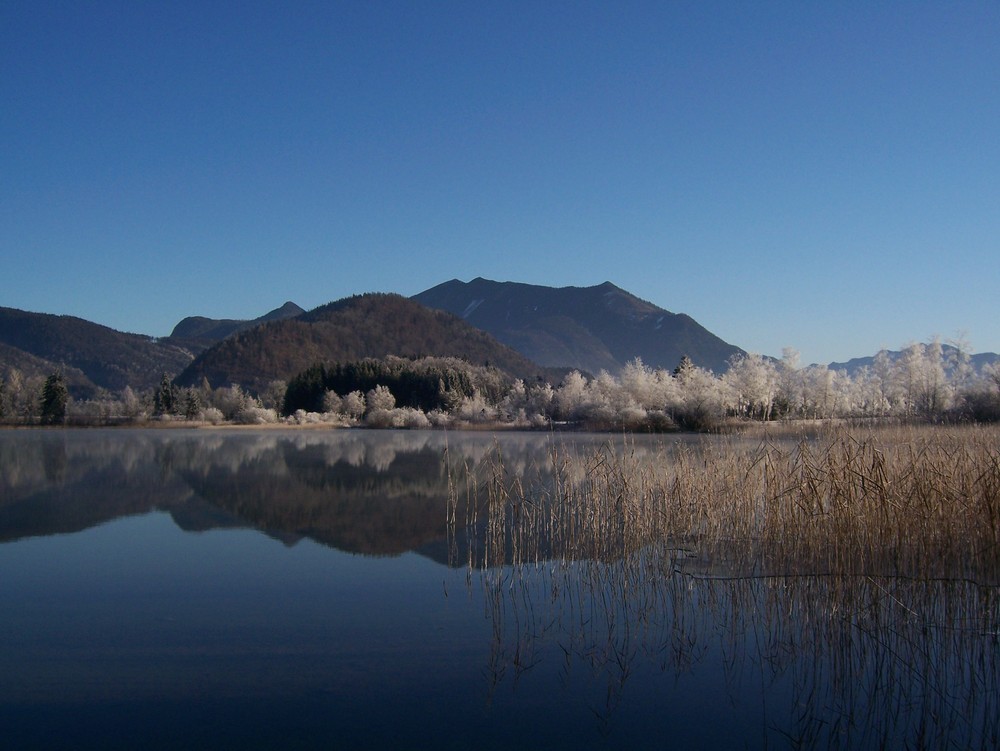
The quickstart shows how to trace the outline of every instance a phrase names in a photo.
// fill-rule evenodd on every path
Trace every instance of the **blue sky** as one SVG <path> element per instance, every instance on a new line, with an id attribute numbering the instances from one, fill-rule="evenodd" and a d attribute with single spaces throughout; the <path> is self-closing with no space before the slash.
<path id="1" fill-rule="evenodd" d="M 165 336 L 184 315 L 251 319 L 291 299 L 307 309 L 355 293 L 386 290 L 411 295 L 450 279 L 486 278 L 553 286 L 588 286 L 608 280 L 670 311 L 687 313 L 722 338 L 748 350 L 779 356 L 783 346 L 797 347 L 804 362 L 836 361 L 963 331 L 975 351 L 1000 351 L 1000 4 L 994 2 L 570 2 L 85 3 L 3 0 L 0 20 L 0 305 L 79 316 L 122 330 Z"/>

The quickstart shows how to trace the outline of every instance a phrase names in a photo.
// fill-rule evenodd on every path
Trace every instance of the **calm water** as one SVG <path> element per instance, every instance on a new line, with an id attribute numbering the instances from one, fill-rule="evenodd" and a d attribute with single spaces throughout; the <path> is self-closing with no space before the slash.
<path id="1" fill-rule="evenodd" d="M 607 437 L 352 431 L 7 431 L 0 432 L 0 734 L 10 748 L 758 748 L 997 747 L 1000 706 L 997 587 L 995 582 L 843 580 L 804 576 L 746 579 L 723 572 L 629 562 L 544 562 L 532 567 L 468 567 L 468 539 L 448 538 L 446 520 L 449 481 L 488 468 L 494 451 L 523 476 L 544 476 L 553 440 L 583 451 Z M 629 445 L 638 454 L 661 443 L 650 437 Z"/>

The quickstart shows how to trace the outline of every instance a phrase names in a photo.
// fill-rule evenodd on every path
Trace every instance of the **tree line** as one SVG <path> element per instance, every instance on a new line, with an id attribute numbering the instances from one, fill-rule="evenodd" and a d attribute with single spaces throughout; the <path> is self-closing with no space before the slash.
<path id="1" fill-rule="evenodd" d="M 456 358 L 381 358 L 311 366 L 286 382 L 274 381 L 255 394 L 237 385 L 212 389 L 205 380 L 197 387 L 178 387 L 166 373 L 154 390 L 138 394 L 129 387 L 86 400 L 70 399 L 61 375 L 26 378 L 13 369 L 0 379 L 0 421 L 9 423 L 138 422 L 152 419 L 247 423 L 320 423 L 390 427 L 421 427 L 480 423 L 529 428 L 565 424 L 589 429 L 666 430 L 713 430 L 727 422 L 847 418 L 1000 421 L 1000 364 L 988 365 L 977 372 L 963 347 L 947 347 L 935 340 L 910 345 L 895 357 L 884 351 L 853 374 L 820 365 L 799 367 L 797 351 L 786 349 L 781 360 L 750 354 L 733 359 L 724 375 L 716 375 L 684 358 L 673 370 L 649 367 L 636 357 L 615 376 L 603 371 L 594 377 L 574 370 L 557 385 L 513 379 L 494 367 L 475 366 Z"/>

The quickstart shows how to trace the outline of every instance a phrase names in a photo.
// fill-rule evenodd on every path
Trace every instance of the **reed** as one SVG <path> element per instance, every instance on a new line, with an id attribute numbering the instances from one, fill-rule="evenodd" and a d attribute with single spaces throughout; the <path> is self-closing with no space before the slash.
<path id="1" fill-rule="evenodd" d="M 572 671 L 578 663 L 599 680 L 591 708 L 600 724 L 611 724 L 631 674 L 649 664 L 682 680 L 715 651 L 724 655 L 725 684 L 736 686 L 750 674 L 763 685 L 787 686 L 790 702 L 774 701 L 761 744 L 817 748 L 935 747 L 995 748 L 1000 741 L 1000 552 L 996 517 L 1000 482 L 1000 429 L 975 427 L 947 428 L 832 429 L 812 436 L 715 437 L 691 444 L 665 444 L 648 454 L 626 441 L 586 452 L 553 442 L 544 463 L 531 467 L 508 465 L 499 449 L 469 472 L 461 504 L 453 497 L 452 508 L 465 507 L 469 573 L 478 571 L 493 632 L 488 671 L 491 692 L 508 677 L 514 681 L 552 653 Z"/>
<path id="2" fill-rule="evenodd" d="M 995 585 L 1000 554 L 1000 429 L 969 426 L 956 428 L 912 427 L 831 430 L 808 438 L 763 437 L 754 440 L 733 436 L 707 438 L 696 444 L 664 444 L 649 454 L 626 442 L 584 452 L 553 442 L 545 466 L 507 468 L 499 448 L 465 484 L 466 529 L 470 546 L 478 549 L 468 559 L 486 566 L 536 564 L 547 559 L 617 561 L 656 544 L 662 550 L 683 551 L 682 565 L 721 575 L 824 573 L 968 577 Z M 455 524 L 458 498 L 452 494 L 450 518 Z"/>

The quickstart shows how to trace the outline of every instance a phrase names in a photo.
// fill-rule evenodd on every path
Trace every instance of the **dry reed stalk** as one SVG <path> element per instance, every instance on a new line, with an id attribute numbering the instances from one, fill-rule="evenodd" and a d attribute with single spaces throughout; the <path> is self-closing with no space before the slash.
<path id="1" fill-rule="evenodd" d="M 721 634 L 726 669 L 738 676 L 748 665 L 763 666 L 765 674 L 792 678 L 799 713 L 789 718 L 787 738 L 809 747 L 881 747 L 904 739 L 913 746 L 995 747 L 1000 738 L 1000 659 L 1000 585 L 997 516 L 1000 475 L 1000 429 L 967 427 L 836 430 L 808 439 L 749 442 L 733 437 L 662 448 L 650 455 L 610 445 L 584 453 L 554 444 L 545 471 L 530 475 L 508 472 L 499 453 L 482 467 L 486 479 L 469 485 L 470 540 L 483 539 L 483 555 L 477 557 L 495 637 L 488 670 L 495 686 L 510 668 L 515 677 L 541 659 L 544 644 L 555 642 L 567 661 L 581 660 L 607 678 L 607 702 L 594 712 L 613 712 L 634 663 L 641 655 L 664 670 L 687 672 L 707 653 L 706 638 Z"/>
<path id="2" fill-rule="evenodd" d="M 586 454 L 554 443 L 546 468 L 531 476 L 509 473 L 498 448 L 486 466 L 487 477 L 480 485 L 470 481 L 467 521 L 471 538 L 482 538 L 482 565 L 535 564 L 551 559 L 608 561 L 624 558 L 653 544 L 686 549 L 730 572 L 892 573 L 979 576 L 995 583 L 1000 556 L 1000 434 L 996 428 L 908 428 L 866 430 L 839 429 L 795 443 L 765 440 L 755 444 L 734 437 L 716 438 L 692 445 L 663 446 L 651 455 L 609 444 Z M 477 532 L 481 512 L 485 520 L 485 535 Z"/>

